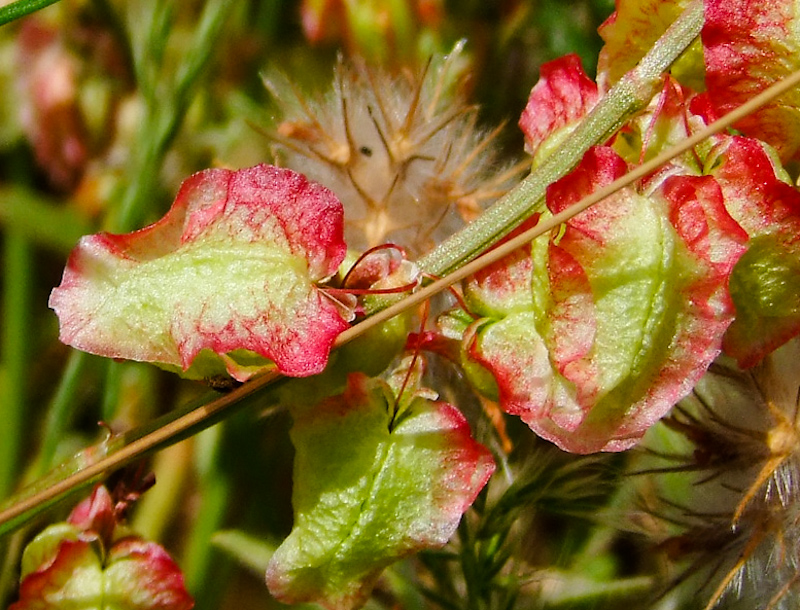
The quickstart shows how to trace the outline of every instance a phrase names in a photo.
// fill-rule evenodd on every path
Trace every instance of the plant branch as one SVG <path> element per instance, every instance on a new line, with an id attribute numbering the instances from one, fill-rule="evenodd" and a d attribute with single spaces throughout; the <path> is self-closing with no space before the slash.
<path id="1" fill-rule="evenodd" d="M 280 376 L 275 369 L 271 369 L 231 392 L 214 400 L 206 396 L 171 412 L 143 426 L 119 435 L 111 435 L 100 443 L 78 453 L 45 476 L 0 506 L 0 536 L 13 530 L 77 489 L 87 486 L 109 473 L 135 461 L 147 453 L 178 442 L 220 421 L 235 410 L 250 404 L 250 399 L 258 396 L 258 391 L 276 381 Z"/>
<path id="2" fill-rule="evenodd" d="M 75 460 L 37 483 L 34 488 L 17 495 L 0 510 L 0 535 L 8 532 L 57 501 L 64 495 L 99 478 L 105 473 L 130 463 L 147 453 L 174 443 L 219 421 L 235 408 L 240 408 L 260 397 L 261 391 L 282 378 L 276 370 L 271 369 L 228 394 L 205 404 L 192 403 L 141 428 L 108 440 L 100 448 L 94 447 L 80 453 L 81 460 Z M 800 84 L 799 70 L 693 136 L 582 200 L 568 209 L 492 250 L 447 276 L 424 287 L 400 301 L 375 314 L 339 335 L 333 347 L 338 348 L 398 314 L 412 308 L 453 284 L 507 255 L 517 248 L 546 233 L 621 188 L 627 186 L 711 136 L 726 129 L 768 102 Z M 92 450 L 100 455 L 93 457 Z"/>
<path id="3" fill-rule="evenodd" d="M 263 390 L 282 378 L 276 370 L 271 369 L 229 393 L 205 404 L 201 400 L 170 413 L 141 428 L 108 440 L 83 452 L 36 484 L 34 488 L 23 491 L 4 505 L 0 511 L 0 535 L 7 533 L 43 510 L 77 487 L 84 486 L 101 477 L 104 473 L 117 469 L 138 459 L 147 453 L 179 441 L 218 422 L 232 411 L 256 401 Z M 614 192 L 632 183 L 711 136 L 724 130 L 765 104 L 800 84 L 800 69 L 678 145 L 635 169 L 624 176 L 528 231 L 502 244 L 451 274 L 426 286 L 399 302 L 386 308 L 340 334 L 333 347 L 338 348 L 360 336 L 375 326 L 405 311 L 413 308 L 446 288 L 505 256 L 534 239 L 548 232 Z"/>
<path id="4" fill-rule="evenodd" d="M 0 26 L 21 18 L 57 2 L 59 0 L 18 0 L 0 9 Z"/>
<path id="5" fill-rule="evenodd" d="M 668 29 L 633 70 L 629 72 L 605 95 L 561 146 L 554 150 L 532 174 L 464 229 L 444 241 L 419 261 L 420 267 L 429 274 L 443 276 L 472 259 L 510 232 L 524 220 L 542 207 L 546 188 L 551 184 L 568 173 L 580 160 L 588 148 L 606 139 L 624 123 L 633 113 L 647 105 L 660 86 L 663 73 L 699 35 L 703 21 L 703 5 L 699 0 L 695 0 Z"/>

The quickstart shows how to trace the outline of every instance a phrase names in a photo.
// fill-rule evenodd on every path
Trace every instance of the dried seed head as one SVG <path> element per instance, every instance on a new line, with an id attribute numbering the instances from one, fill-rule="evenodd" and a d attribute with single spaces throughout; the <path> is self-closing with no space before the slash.
<path id="1" fill-rule="evenodd" d="M 704 570 L 708 573 L 706 587 L 710 591 L 707 609 L 714 607 L 724 596 L 746 601 L 748 608 L 771 610 L 796 608 L 800 597 L 800 424 L 800 342 L 796 338 L 774 352 L 753 369 L 743 371 L 732 365 L 715 365 L 695 389 L 694 395 L 682 403 L 664 423 L 671 431 L 688 440 L 689 452 L 650 449 L 649 453 L 668 464 L 638 471 L 644 473 L 698 472 L 688 498 L 680 506 L 665 499 L 649 510 L 663 522 L 670 524 L 671 533 L 659 543 L 671 560 L 690 559 L 689 567 L 672 582 L 681 583 L 691 573 Z"/>
<path id="2" fill-rule="evenodd" d="M 267 134 L 275 143 L 277 161 L 331 188 L 346 206 L 346 236 L 349 247 L 362 250 L 390 241 L 406 247 L 412 256 L 420 254 L 478 214 L 484 204 L 503 194 L 523 167 L 500 167 L 496 138 L 500 128 L 488 133 L 478 128 L 477 109 L 464 102 L 460 74 L 463 63 L 459 45 L 446 59 L 434 59 L 419 75 L 408 72 L 392 75 L 358 61 L 348 64 L 338 61 L 331 90 L 324 96 L 306 97 L 284 76 L 269 77 L 265 82 L 283 114 L 276 128 Z"/>

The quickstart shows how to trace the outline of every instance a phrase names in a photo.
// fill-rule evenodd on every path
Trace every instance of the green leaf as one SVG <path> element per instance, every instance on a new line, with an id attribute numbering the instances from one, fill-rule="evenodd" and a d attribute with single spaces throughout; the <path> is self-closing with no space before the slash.
<path id="1" fill-rule="evenodd" d="M 290 170 L 263 165 L 236 171 L 217 169 L 203 171 L 185 180 L 169 213 L 150 227 L 125 235 L 99 234 L 83 238 L 70 257 L 61 285 L 52 292 L 50 305 L 60 317 L 62 342 L 102 356 L 152 362 L 180 371 L 190 378 L 209 377 L 227 372 L 242 381 L 273 361 L 282 374 L 305 377 L 324 370 L 333 341 L 347 326 L 348 311 L 322 293 L 317 284 L 335 273 L 345 254 L 342 205 L 329 190 Z"/>
<path id="2" fill-rule="evenodd" d="M 759 236 L 752 239 L 749 248 L 734 269 L 730 282 L 730 288 L 736 309 L 736 319 L 726 334 L 724 344 L 726 352 L 739 360 L 740 366 L 748 367 L 757 363 L 767 354 L 800 332 L 800 284 L 797 280 L 800 275 L 800 240 L 778 233 Z"/>
<path id="3" fill-rule="evenodd" d="M 272 594 L 283 602 L 315 601 L 333 609 L 349 609 L 362 605 L 383 568 L 402 557 L 422 549 L 443 546 L 455 530 L 462 515 L 493 472 L 494 464 L 489 451 L 471 439 L 467 422 L 454 406 L 424 398 L 424 391 L 411 399 L 398 417 L 392 390 L 386 383 L 354 373 L 345 392 L 315 407 L 295 414 L 295 424 L 291 434 L 296 450 L 293 502 L 295 514 L 294 530 L 273 556 L 267 571 L 267 582 Z"/>
<path id="4" fill-rule="evenodd" d="M 634 445 L 649 427 L 687 393 L 720 350 L 723 334 L 732 319 L 733 308 L 726 288 L 731 269 L 743 251 L 747 235 L 724 209 L 721 189 L 712 177 L 670 176 L 646 195 L 628 187 L 569 221 L 562 232 L 552 235 L 543 261 L 538 245 L 531 252 L 532 265 L 515 255 L 469 279 L 465 294 L 477 311 L 491 314 L 473 323 L 463 337 L 467 357 L 491 371 L 497 383 L 501 408 L 520 417 L 539 435 L 570 452 L 622 451 Z M 591 150 L 574 172 L 549 188 L 547 200 L 553 214 L 565 209 L 590 191 L 625 173 L 627 165 L 611 148 L 599 147 Z M 532 304 L 527 310 L 519 308 L 519 290 L 533 294 Z M 538 276 L 546 269 L 546 282 Z"/>

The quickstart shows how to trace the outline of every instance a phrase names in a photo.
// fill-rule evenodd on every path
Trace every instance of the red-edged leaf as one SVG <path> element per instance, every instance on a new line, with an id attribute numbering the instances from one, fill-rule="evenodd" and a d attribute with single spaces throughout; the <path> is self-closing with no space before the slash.
<path id="1" fill-rule="evenodd" d="M 184 578 L 178 566 L 161 546 L 135 537 L 120 539 L 109 551 L 104 574 L 104 602 L 109 609 L 132 610 L 190 610 L 194 605 L 194 601 L 185 588 Z"/>
<path id="2" fill-rule="evenodd" d="M 21 583 L 19 600 L 10 606 L 9 610 L 104 610 L 103 601 L 103 580 L 101 560 L 88 542 L 80 540 L 66 540 L 61 541 L 52 560 L 26 576 Z"/>
<path id="3" fill-rule="evenodd" d="M 117 523 L 117 517 L 114 512 L 114 504 L 108 489 L 103 485 L 97 485 L 90 496 L 77 505 L 70 514 L 67 522 L 79 528 L 85 532 L 93 532 L 105 543 L 111 543 Z"/>
<path id="4" fill-rule="evenodd" d="M 333 609 L 348 609 L 362 605 L 383 568 L 402 557 L 422 549 L 443 546 L 454 532 L 464 511 L 468 508 L 495 468 L 490 453 L 471 438 L 467 422 L 453 406 L 428 399 L 425 392 L 415 391 L 415 378 L 407 385 L 400 405 L 395 403 L 394 391 L 385 382 L 356 374 L 350 376 L 347 391 L 313 408 L 294 413 L 296 419 L 291 434 L 296 449 L 293 503 L 295 514 L 294 530 L 274 554 L 266 574 L 269 589 L 279 600 L 290 603 L 315 601 Z"/>
<path id="5" fill-rule="evenodd" d="M 705 0 L 705 18 L 702 36 L 706 66 L 706 78 L 709 96 L 719 113 L 724 114 L 748 100 L 782 78 L 800 68 L 800 37 L 798 33 L 798 7 L 797 3 L 778 0 Z M 766 141 L 778 150 L 782 160 L 797 158 L 800 147 L 800 92 L 796 89 L 762 107 L 737 123 L 736 127 L 746 134 Z"/>
<path id="6" fill-rule="evenodd" d="M 649 160 L 673 146 L 680 144 L 695 131 L 705 127 L 704 119 L 688 112 L 688 106 L 697 98 L 673 78 L 668 76 L 664 80 L 661 92 L 652 99 L 647 108 L 631 120 L 619 133 L 611 146 L 630 164 L 640 164 Z M 672 160 L 669 164 L 658 169 L 647 179 L 651 182 L 657 183 L 663 180 L 664 176 L 679 173 L 702 174 L 702 165 L 700 158 L 712 144 L 708 140 Z"/>
<path id="7" fill-rule="evenodd" d="M 69 521 L 51 525 L 33 539 L 24 550 L 19 601 L 11 606 L 11 610 L 190 610 L 194 604 L 184 585 L 184 580 L 179 568 L 162 547 L 133 536 L 122 537 L 114 516 L 111 496 L 104 486 L 98 485 L 89 498 L 79 504 L 71 514 Z"/>
<path id="8" fill-rule="evenodd" d="M 565 248 L 551 242 L 548 252 L 548 266 L 552 304 L 550 311 L 547 341 L 553 363 L 562 376 L 573 382 L 578 393 L 577 402 L 581 404 L 589 404 L 596 398 L 599 373 L 596 362 L 590 358 L 597 335 L 597 314 L 592 286 L 586 271 L 575 257 Z M 581 421 L 571 418 L 558 422 L 560 426 L 570 429 Z"/>
<path id="9" fill-rule="evenodd" d="M 540 147 L 546 143 L 545 151 L 551 150 L 561 142 L 584 115 L 598 102 L 598 86 L 584 73 L 579 56 L 570 54 L 544 64 L 540 67 L 540 79 L 531 91 L 528 102 L 519 121 L 519 126 L 525 135 L 525 146 L 528 153 L 541 158 Z"/>
<path id="10" fill-rule="evenodd" d="M 727 333 L 724 342 L 725 351 L 737 359 L 741 367 L 751 367 L 773 350 L 800 332 L 800 290 L 797 278 L 800 271 L 800 193 L 795 187 L 780 179 L 774 162 L 760 141 L 742 137 L 726 137 L 716 146 L 707 162 L 723 190 L 726 207 L 751 238 L 748 250 L 736 266 L 731 277 L 731 291 L 736 310 L 736 318 Z"/>
<path id="11" fill-rule="evenodd" d="M 616 0 L 616 11 L 599 27 L 598 32 L 605 42 L 598 59 L 598 82 L 607 87 L 616 83 L 625 73 L 634 68 L 646 53 L 689 4 L 691 0 Z M 698 90 L 702 89 L 703 77 L 702 49 L 700 43 L 695 41 L 672 66 L 670 72 L 681 82 Z"/>
<path id="12" fill-rule="evenodd" d="M 724 194 L 726 207 L 733 218 L 753 237 L 768 233 L 781 232 L 794 235 L 800 234 L 800 193 L 794 186 L 779 178 L 777 171 L 784 172 L 782 168 L 776 170 L 776 163 L 769 155 L 762 143 L 752 138 L 738 137 L 725 137 L 711 153 L 706 163 L 712 168 L 711 173 L 718 181 Z"/>
<path id="13" fill-rule="evenodd" d="M 464 298 L 471 311 L 477 315 L 497 318 L 518 310 L 529 309 L 533 304 L 533 295 L 530 289 L 535 276 L 530 245 L 516 250 L 499 261 L 484 267 L 466 280 L 464 284 Z M 524 222 L 501 241 L 501 244 L 536 225 L 540 216 L 537 214 Z"/>
<path id="14" fill-rule="evenodd" d="M 507 413 L 518 416 L 539 435 L 559 444 L 557 438 L 549 433 L 543 423 L 554 413 L 563 421 L 581 419 L 582 413 L 580 405 L 575 401 L 572 387 L 553 369 L 546 343 L 537 330 L 536 323 L 537 316 L 533 311 L 519 312 L 492 323 L 485 320 L 474 324 L 465 334 L 465 350 L 468 358 L 482 365 L 491 372 L 496 383 L 500 405 Z"/>
<path id="15" fill-rule="evenodd" d="M 732 319 L 732 307 L 727 290 L 727 279 L 748 238 L 724 208 L 721 189 L 712 177 L 672 176 L 660 184 L 648 183 L 655 190 L 648 198 L 628 187 L 570 220 L 561 234 L 553 235 L 544 262 L 537 257 L 538 246 L 534 246 L 534 269 L 547 265 L 547 282 L 528 282 L 534 295 L 529 310 L 517 309 L 477 321 L 465 336 L 467 355 L 494 373 L 503 409 L 520 416 L 535 432 L 571 452 L 618 451 L 635 444 L 648 428 L 688 392 L 720 350 L 723 334 Z M 548 205 L 553 213 L 561 211 L 595 189 L 606 185 L 628 170 L 624 161 L 609 147 L 592 148 L 575 171 L 548 189 Z M 508 263 L 518 267 L 519 259 L 509 258 Z"/>
<path id="16" fill-rule="evenodd" d="M 72 191 L 80 183 L 91 154 L 91 138 L 81 103 L 82 84 L 80 80 L 82 61 L 69 50 L 66 37 L 57 25 L 36 14 L 21 22 L 17 37 L 15 81 L 8 81 L 5 94 L 9 96 L 19 95 L 10 102 L 19 108 L 20 124 L 32 146 L 37 163 L 52 185 L 62 191 Z M 9 60 L 13 60 L 14 54 L 9 48 Z"/>
<path id="17" fill-rule="evenodd" d="M 62 342 L 104 356 L 154 362 L 187 371 L 199 355 L 203 364 L 187 375 L 201 377 L 226 370 L 241 378 L 253 373 L 240 368 L 239 363 L 270 358 L 285 375 L 302 376 L 319 373 L 325 366 L 333 339 L 348 326 L 335 303 L 314 284 L 334 274 L 345 255 L 342 205 L 330 191 L 290 170 L 261 165 L 238 171 L 215 169 L 203 171 L 185 181 L 169 213 L 156 224 L 127 235 L 100 234 L 84 238 L 70 257 L 61 285 L 51 295 L 50 304 L 60 317 Z M 221 362 L 212 357 L 214 353 L 226 358 Z"/>

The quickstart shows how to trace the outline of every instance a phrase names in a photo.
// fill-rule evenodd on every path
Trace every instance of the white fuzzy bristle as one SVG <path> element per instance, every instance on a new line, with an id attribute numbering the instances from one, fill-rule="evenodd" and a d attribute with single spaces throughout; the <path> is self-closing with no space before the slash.
<path id="1" fill-rule="evenodd" d="M 489 133 L 477 128 L 477 109 L 466 104 L 459 92 L 458 65 L 460 57 L 459 48 L 441 61 L 434 61 L 420 74 L 402 73 L 394 76 L 360 62 L 338 62 L 331 91 L 320 97 L 307 97 L 280 75 L 264 81 L 284 113 L 276 129 L 268 134 L 276 143 L 278 162 L 303 173 L 331 189 L 345 205 L 346 237 L 349 247 L 362 250 L 387 242 L 397 243 L 418 256 L 479 213 L 483 205 L 503 194 L 520 172 L 517 168 L 499 167 L 494 132 Z"/>

